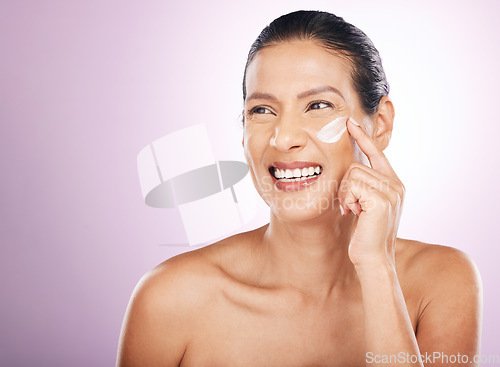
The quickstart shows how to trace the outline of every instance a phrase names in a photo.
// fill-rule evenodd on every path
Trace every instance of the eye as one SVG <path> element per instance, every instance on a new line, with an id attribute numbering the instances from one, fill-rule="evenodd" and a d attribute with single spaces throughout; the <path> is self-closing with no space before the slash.
<path id="1" fill-rule="evenodd" d="M 256 106 L 251 109 L 247 111 L 249 115 L 260 114 L 272 114 L 274 113 L 267 108 L 262 106 Z"/>
<path id="2" fill-rule="evenodd" d="M 331 103 L 323 101 L 317 101 L 313 102 L 309 105 L 308 110 L 316 110 L 323 109 L 328 107 L 332 107 L 333 109 L 333 105 Z"/>

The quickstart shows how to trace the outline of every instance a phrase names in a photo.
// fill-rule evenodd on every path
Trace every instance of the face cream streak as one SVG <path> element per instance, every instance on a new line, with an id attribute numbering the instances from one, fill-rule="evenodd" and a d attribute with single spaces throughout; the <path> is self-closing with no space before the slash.
<path id="1" fill-rule="evenodd" d="M 347 130 L 346 122 L 350 117 L 346 116 L 344 117 L 340 117 L 332 121 L 326 125 L 318 131 L 317 136 L 319 140 L 325 143 L 334 143 L 338 141 L 341 137 Z"/>

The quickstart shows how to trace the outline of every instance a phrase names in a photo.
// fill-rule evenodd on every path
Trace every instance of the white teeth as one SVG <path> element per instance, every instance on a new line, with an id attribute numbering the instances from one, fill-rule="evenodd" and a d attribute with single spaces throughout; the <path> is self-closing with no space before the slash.
<path id="1" fill-rule="evenodd" d="M 299 181 L 308 179 L 308 177 L 301 177 L 299 178 L 291 178 L 289 179 L 285 178 L 279 180 L 283 182 L 288 182 Z"/>
<path id="2" fill-rule="evenodd" d="M 280 179 L 285 182 L 289 182 L 301 180 L 308 178 L 308 176 L 312 176 L 316 174 L 320 174 L 322 170 L 320 166 L 314 167 L 306 167 L 302 169 L 297 168 L 293 170 L 289 169 L 284 169 L 274 168 L 274 175 L 276 179 Z"/>

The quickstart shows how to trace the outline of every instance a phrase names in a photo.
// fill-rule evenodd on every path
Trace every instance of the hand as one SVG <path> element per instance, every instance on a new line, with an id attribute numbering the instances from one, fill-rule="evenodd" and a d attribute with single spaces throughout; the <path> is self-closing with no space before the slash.
<path id="1" fill-rule="evenodd" d="M 349 245 L 349 258 L 356 267 L 371 264 L 387 264 L 394 265 L 395 241 L 400 218 L 405 191 L 404 186 L 397 176 L 386 157 L 371 138 L 357 125 L 350 118 L 347 124 L 348 131 L 368 158 L 372 168 L 360 163 L 353 163 L 346 172 L 341 182 L 338 196 L 340 204 L 343 210 L 343 215 L 347 215 L 351 212 L 359 217 Z"/>

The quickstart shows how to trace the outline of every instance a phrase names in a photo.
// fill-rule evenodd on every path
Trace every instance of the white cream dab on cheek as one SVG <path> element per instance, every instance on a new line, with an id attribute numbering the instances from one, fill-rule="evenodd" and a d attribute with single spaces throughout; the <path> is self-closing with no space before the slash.
<path id="1" fill-rule="evenodd" d="M 332 121 L 319 130 L 317 134 L 318 139 L 323 142 L 328 143 L 333 143 L 337 142 L 346 131 L 347 129 L 346 123 L 349 118 L 348 115 L 344 117 L 340 117 Z"/>

